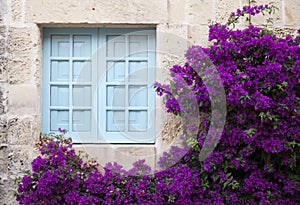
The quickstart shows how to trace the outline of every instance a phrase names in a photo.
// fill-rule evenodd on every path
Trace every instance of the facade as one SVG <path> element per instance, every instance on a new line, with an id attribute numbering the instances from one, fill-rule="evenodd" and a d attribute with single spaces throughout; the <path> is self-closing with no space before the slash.
<path id="1" fill-rule="evenodd" d="M 0 0 L 0 204 L 16 204 L 13 193 L 15 189 L 14 179 L 30 168 L 30 163 L 37 153 L 33 148 L 41 132 L 46 133 L 60 128 L 72 130 L 73 141 L 81 143 L 73 145 L 78 149 L 84 150 L 103 165 L 110 161 L 116 161 L 127 167 L 137 159 L 145 158 L 148 164 L 155 168 L 156 161 L 162 152 L 166 150 L 180 133 L 180 120 L 169 116 L 165 112 L 161 98 L 155 96 L 151 86 L 154 81 L 166 82 L 168 78 L 168 67 L 176 63 L 182 63 L 185 50 L 192 44 L 208 45 L 208 30 L 209 20 L 222 22 L 226 22 L 230 12 L 247 4 L 246 0 L 117 0 L 108 1 L 96 0 L 77 1 L 69 0 Z M 300 26 L 300 3 L 296 0 L 273 0 L 279 10 L 274 16 L 274 30 L 279 33 L 294 33 Z M 254 23 L 264 23 L 264 17 L 253 18 Z M 108 73 L 101 73 L 103 68 L 110 68 Z M 258 0 L 258 4 L 264 4 L 270 1 Z M 127 133 L 125 137 L 118 134 L 118 131 Z M 141 66 L 142 75 L 138 72 Z M 121 126 L 117 123 L 121 119 Z M 127 74 L 122 73 L 124 68 Z M 239 26 L 244 26 L 242 21 Z M 99 73 L 91 73 L 95 70 Z"/>

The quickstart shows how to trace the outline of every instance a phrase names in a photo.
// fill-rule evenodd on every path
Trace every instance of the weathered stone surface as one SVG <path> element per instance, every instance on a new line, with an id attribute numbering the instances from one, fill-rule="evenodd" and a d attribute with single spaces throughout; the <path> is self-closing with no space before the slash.
<path id="1" fill-rule="evenodd" d="M 157 26 L 157 47 L 156 49 L 158 54 L 165 54 L 179 56 L 183 56 L 186 51 L 189 44 L 187 36 L 187 25 L 173 24 L 169 24 L 165 25 L 161 25 Z"/>
<path id="2" fill-rule="evenodd" d="M 215 11 L 215 18 L 214 20 L 218 22 L 225 23 L 226 23 L 228 18 L 230 14 L 230 13 L 235 11 L 239 8 L 241 7 L 240 2 L 241 1 L 233 0 L 216 0 Z"/>
<path id="3" fill-rule="evenodd" d="M 171 24 L 173 25 L 159 25 L 157 28 L 157 42 L 156 55 L 157 59 L 156 70 L 157 71 L 156 80 L 162 82 L 168 79 L 169 73 L 168 69 L 172 66 L 177 62 L 182 61 L 185 53 L 188 47 L 189 43 L 187 36 L 187 25 Z"/>
<path id="4" fill-rule="evenodd" d="M 209 42 L 208 41 L 208 32 L 209 30 L 208 25 L 202 25 L 196 24 L 198 25 L 193 24 L 195 25 L 189 25 L 188 30 L 188 36 L 189 40 L 192 45 L 200 45 L 205 47 L 207 46 Z"/>
<path id="5" fill-rule="evenodd" d="M 8 92 L 9 112 L 11 114 L 20 115 L 24 114 L 35 115 L 37 111 L 37 103 L 38 105 L 37 96 L 37 89 L 35 85 L 9 85 L 8 88 L 9 94 Z"/>
<path id="6" fill-rule="evenodd" d="M 39 135 L 38 132 L 37 124 L 33 118 L 21 118 L 23 119 L 17 118 L 11 118 L 7 120 L 7 140 L 9 144 L 18 145 L 30 145 L 34 146 L 37 141 Z"/>
<path id="7" fill-rule="evenodd" d="M 298 1 L 296 3 L 295 0 L 285 0 L 285 6 L 284 10 L 285 18 L 286 25 L 291 26 L 297 26 L 299 29 L 300 15 L 300 5 Z"/>
<path id="8" fill-rule="evenodd" d="M 34 70 L 33 77 L 34 83 L 37 85 L 41 85 L 42 83 L 42 63 L 41 58 L 36 58 L 35 60 L 34 58 L 33 65 Z"/>
<path id="9" fill-rule="evenodd" d="M 132 163 L 139 159 L 145 159 L 147 164 L 154 169 L 156 165 L 156 150 L 154 146 L 145 146 L 139 145 L 129 146 L 123 147 L 125 146 L 109 145 L 74 145 L 75 149 L 78 151 L 80 150 L 88 154 L 90 158 L 92 158 L 98 162 L 100 166 L 105 166 L 106 163 L 115 161 L 127 169 L 132 168 Z"/>
<path id="10" fill-rule="evenodd" d="M 11 176 L 8 175 L 8 174 L 0 171 L 0 203 L 3 205 L 16 205 L 18 204 L 15 198 L 14 194 L 17 188 L 17 186 L 15 183 L 15 177 Z"/>
<path id="11" fill-rule="evenodd" d="M 182 133 L 181 118 L 179 117 L 173 117 L 175 116 L 171 114 L 167 114 L 166 116 L 166 120 L 164 126 L 164 128 L 162 134 L 162 139 L 166 144 L 170 143 L 175 140 L 179 138 Z"/>
<path id="12" fill-rule="evenodd" d="M 5 15 L 7 11 L 6 12 L 7 5 L 6 7 L 7 3 L 7 0 L 0 0 L 0 25 L 4 23 L 4 15 Z"/>
<path id="13" fill-rule="evenodd" d="M 177 64 L 178 65 L 184 65 L 184 64 L 186 61 L 184 55 L 177 55 L 165 54 L 161 54 L 156 58 L 158 58 L 157 70 L 156 80 L 159 82 L 165 83 L 169 83 L 170 77 L 170 68 Z M 161 98 L 157 96 L 159 101 Z M 166 112 L 164 108 L 162 112 Z M 156 104 L 159 105 L 161 104 L 157 102 Z"/>
<path id="14" fill-rule="evenodd" d="M 4 26 L 0 26 L 0 81 L 5 81 L 6 77 L 5 74 L 6 74 L 4 70 L 5 70 L 6 58 L 5 56 L 7 48 L 6 39 L 6 27 Z"/>
<path id="15" fill-rule="evenodd" d="M 9 205 L 18 204 L 14 195 L 15 192 L 17 188 L 17 184 L 15 183 L 15 179 L 24 175 L 26 170 L 30 169 L 31 167 L 30 165 L 32 160 L 35 155 L 33 155 L 33 147 L 28 145 L 24 146 L 13 145 L 9 145 L 6 149 L 5 158 L 6 162 L 6 166 L 7 172 L 5 173 L 0 174 L 0 200 L 1 204 L 5 204 Z M 2 185 L 1 183 L 2 180 Z"/>
<path id="16" fill-rule="evenodd" d="M 30 83 L 33 77 L 32 74 L 32 62 L 31 58 L 24 56 L 25 57 L 14 55 L 9 55 L 7 62 L 6 70 L 6 75 L 7 81 L 11 84 L 17 84 L 26 83 Z"/>
<path id="17" fill-rule="evenodd" d="M 23 14 L 22 8 L 23 4 L 22 6 L 22 1 L 18 0 L 12 0 L 11 3 L 11 4 L 12 20 L 16 22 L 20 22 L 22 19 L 22 12 Z"/>
<path id="18" fill-rule="evenodd" d="M 0 119 L 0 148 L 2 143 L 2 147 L 5 147 L 7 143 L 7 130 L 8 132 L 7 126 L 7 122 L 6 118 L 2 117 Z"/>
<path id="19" fill-rule="evenodd" d="M 37 45 L 36 42 L 33 42 L 33 35 L 40 35 L 34 32 L 36 32 L 36 31 L 29 27 L 22 28 L 16 27 L 10 27 L 8 31 L 8 49 L 7 49 L 9 53 L 14 55 L 14 57 L 17 56 L 22 56 L 27 55 L 33 52 L 37 49 Z"/>
<path id="20" fill-rule="evenodd" d="M 186 4 L 187 4 L 185 8 L 186 10 L 186 20 L 188 23 L 195 24 L 208 24 L 206 23 L 210 20 L 214 20 L 214 1 L 210 0 L 186 0 Z"/>
<path id="21" fill-rule="evenodd" d="M 6 49 L 6 42 L 4 38 L 2 40 L 0 35 L 0 55 L 3 55 L 5 53 Z"/>
<path id="22" fill-rule="evenodd" d="M 0 200 L 1 204 L 5 204 L 10 205 L 17 204 L 14 194 L 15 191 L 17 187 L 17 184 L 15 184 L 15 178 L 24 175 L 24 171 L 30 169 L 30 164 L 32 160 L 32 153 L 33 147 L 26 145 L 28 146 L 13 146 L 9 145 L 9 146 L 5 148 L 5 152 L 2 154 L 0 149 L 1 156 L 3 156 L 5 164 L 3 168 L 4 172 L 0 172 Z"/>
<path id="23" fill-rule="evenodd" d="M 7 165 L 9 173 L 16 176 L 24 174 L 24 171 L 30 169 L 30 165 L 32 160 L 32 153 L 33 147 L 28 145 L 24 146 L 15 145 L 11 145 L 7 147 Z"/>
<path id="24" fill-rule="evenodd" d="M 42 33 L 42 29 L 36 26 L 37 27 L 33 28 L 35 34 L 33 37 L 33 41 L 37 46 L 36 50 L 35 48 L 35 53 L 32 57 L 32 62 L 33 62 L 32 66 L 33 70 L 33 79 L 35 84 L 40 85 L 42 84 L 41 79 L 42 81 L 42 52 L 43 54 L 42 47 L 42 39 L 40 34 Z"/>
<path id="25" fill-rule="evenodd" d="M 0 176 L 4 174 L 5 172 L 6 174 L 8 170 L 7 167 L 7 144 L 6 146 L 3 142 L 2 145 L 0 142 Z"/>
<path id="26" fill-rule="evenodd" d="M 10 182 L 6 181 L 5 180 L 5 184 L 2 185 L 2 187 L 0 183 L 0 200 L 1 204 L 6 205 L 18 205 L 17 201 L 16 200 L 14 195 L 16 187 L 15 189 L 13 189 L 7 190 L 7 186 L 10 184 L 12 184 L 15 182 L 12 180 L 8 181 Z"/>
<path id="27" fill-rule="evenodd" d="M 186 12 L 185 7 L 187 6 L 186 1 L 182 0 L 168 0 L 168 23 L 177 23 L 181 24 L 181 23 L 185 22 Z"/>
<path id="28" fill-rule="evenodd" d="M 272 23 L 267 23 L 267 19 L 270 18 L 274 19 L 273 20 L 273 24 L 276 24 L 277 26 L 281 26 L 284 24 L 283 13 L 282 0 L 273 0 L 272 3 L 269 2 L 271 1 L 261 0 L 257 0 L 257 5 L 272 4 L 278 8 L 275 13 L 270 15 L 266 13 L 267 14 L 263 15 L 260 14 L 256 16 L 252 17 L 252 23 L 256 25 L 263 25 L 267 24 L 268 25 L 272 25 Z"/>
<path id="29" fill-rule="evenodd" d="M 8 94 L 6 89 L 5 89 L 3 85 L 0 84 L 0 115 L 1 115 L 5 114 L 8 108 L 7 98 L 7 94 Z"/>
<path id="30" fill-rule="evenodd" d="M 7 76 L 6 75 L 6 70 L 7 58 L 3 56 L 0 56 L 0 82 L 2 81 L 6 81 L 7 77 L 6 79 Z"/>
<path id="31" fill-rule="evenodd" d="M 297 30 L 296 28 L 282 28 L 278 27 L 280 28 L 276 27 L 278 28 L 272 28 L 272 29 L 277 36 L 279 37 L 283 37 L 283 38 L 287 35 L 291 35 L 295 37 L 296 36 L 298 35 Z"/>
<path id="32" fill-rule="evenodd" d="M 6 26 L 1 25 L 0 28 L 0 39 L 2 39 L 6 38 Z"/>
<path id="33" fill-rule="evenodd" d="M 40 46 L 38 46 L 38 43 L 40 36 L 39 30 L 34 27 L 27 27 L 23 28 L 15 27 L 10 27 L 8 31 L 8 38 L 7 42 L 8 42 L 7 48 L 8 54 L 7 58 L 6 75 L 6 80 L 11 84 L 30 83 L 34 77 L 35 65 L 33 62 L 38 57 L 37 52 L 41 50 Z"/>
<path id="34" fill-rule="evenodd" d="M 128 23 L 126 24 L 135 23 L 139 24 L 148 23 L 157 23 L 166 22 L 167 18 L 167 0 L 155 0 L 151 1 L 131 0 L 122 0 L 100 1 L 95 0 L 85 1 L 68 1 L 54 0 L 50 1 L 30 0 L 26 0 L 26 19 L 28 22 L 41 23 L 95 23 L 99 24 L 104 23 Z"/>
<path id="35" fill-rule="evenodd" d="M 3 204 L 9 204 L 7 200 L 8 198 L 12 198 L 13 196 L 8 193 L 8 187 L 13 185 L 9 184 L 8 173 L 8 168 L 7 164 L 8 164 L 7 146 L 5 143 L 1 143 L 1 140 L 0 142 L 0 203 Z M 0 124 L 0 128 L 2 128 L 1 125 L 3 124 Z M 3 123 L 2 122 L 1 120 L 0 123 Z M 1 138 L 1 134 L 0 132 L 0 136 Z M 14 203 L 9 203 L 12 204 Z"/>

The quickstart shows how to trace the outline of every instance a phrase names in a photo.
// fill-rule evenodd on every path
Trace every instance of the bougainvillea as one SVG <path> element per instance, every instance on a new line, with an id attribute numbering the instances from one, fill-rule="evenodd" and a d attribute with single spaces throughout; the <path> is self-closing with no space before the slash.
<path id="1" fill-rule="evenodd" d="M 171 85 L 155 83 L 157 93 L 165 98 L 167 111 L 195 122 L 185 124 L 182 137 L 187 146 L 181 148 L 175 146 L 159 160 L 159 164 L 163 169 L 153 173 L 143 160 L 136 161 L 132 169 L 127 170 L 115 163 L 108 163 L 101 172 L 94 161 L 83 162 L 82 158 L 75 153 L 70 140 L 63 138 L 44 138 L 38 145 L 41 155 L 32 162 L 32 172 L 23 177 L 17 192 L 17 199 L 20 204 L 212 204 L 300 204 L 300 61 L 300 35 L 293 37 L 289 35 L 281 39 L 268 29 L 251 25 L 244 29 L 236 29 L 232 27 L 241 16 L 253 16 L 262 12 L 273 13 L 274 6 L 265 5 L 263 6 L 246 6 L 231 14 L 226 25 L 215 23 L 209 27 L 209 40 L 213 43 L 208 47 L 194 46 L 187 50 L 185 66 L 175 65 L 170 69 Z M 199 160 L 199 154 L 204 147 L 210 129 L 215 127 L 211 120 L 212 104 L 211 95 L 218 96 L 220 90 L 214 88 L 210 82 L 218 78 L 222 81 L 216 84 L 223 87 L 226 95 L 223 103 L 227 109 L 225 125 L 218 143 L 214 150 L 203 160 Z M 193 115 L 197 111 L 200 115 Z M 214 133 L 220 132 L 217 128 Z"/>
<path id="2" fill-rule="evenodd" d="M 263 27 L 257 27 L 251 24 L 246 28 L 242 30 L 230 28 L 232 24 L 237 22 L 238 18 L 247 14 L 255 15 L 265 10 L 272 14 L 272 8 L 267 5 L 251 7 L 247 6 L 230 15 L 228 25 L 214 24 L 209 27 L 209 40 L 213 43 L 209 48 L 194 45 L 186 52 L 187 63 L 183 66 L 176 65 L 170 69 L 172 80 L 171 85 L 162 85 L 156 82 L 156 87 L 158 95 L 165 95 L 167 111 L 182 115 L 177 111 L 181 109 L 177 93 L 179 79 L 184 81 L 191 86 L 199 105 L 199 111 L 207 114 L 201 124 L 206 128 L 197 137 L 198 143 L 196 148 L 201 150 L 211 124 L 209 123 L 211 108 L 210 96 L 205 81 L 207 67 L 203 66 L 203 52 L 207 55 L 220 77 L 226 93 L 227 116 L 226 123 L 218 145 L 214 151 L 203 162 L 201 170 L 209 180 L 207 187 L 212 190 L 219 191 L 217 195 L 222 198 L 222 203 L 245 204 L 300 204 L 300 198 L 300 79 L 300 35 L 293 38 L 290 34 L 283 38 L 279 38 L 271 31 Z M 200 68 L 205 70 L 199 73 Z"/>
<path id="3" fill-rule="evenodd" d="M 17 200 L 21 204 L 51 205 L 60 204 L 80 205 L 101 204 L 113 205 L 114 204 L 172 204 L 175 202 L 185 201 L 188 199 L 191 204 L 195 189 L 198 185 L 198 172 L 182 164 L 155 173 L 151 173 L 151 168 L 145 164 L 145 160 L 140 160 L 134 163 L 132 169 L 124 171 L 123 167 L 116 163 L 108 163 L 101 172 L 94 161 L 83 162 L 83 158 L 74 151 L 71 140 L 61 136 L 44 136 L 38 145 L 41 155 L 32 161 L 32 172 L 24 176 L 19 185 L 17 193 Z"/>

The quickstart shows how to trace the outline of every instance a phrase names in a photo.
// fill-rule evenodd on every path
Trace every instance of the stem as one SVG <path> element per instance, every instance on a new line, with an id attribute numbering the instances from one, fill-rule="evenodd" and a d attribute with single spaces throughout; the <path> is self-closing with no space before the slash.
<path id="1" fill-rule="evenodd" d="M 251 14 L 249 12 L 248 16 L 249 15 L 248 19 L 249 21 L 249 25 L 253 24 L 251 22 Z M 252 0 L 248 0 L 248 5 L 251 6 L 251 4 Z"/>

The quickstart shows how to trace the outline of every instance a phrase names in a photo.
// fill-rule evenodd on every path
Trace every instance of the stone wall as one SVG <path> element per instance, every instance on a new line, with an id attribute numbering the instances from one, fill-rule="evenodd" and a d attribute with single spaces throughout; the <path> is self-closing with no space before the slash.
<path id="1" fill-rule="evenodd" d="M 41 28 L 49 26 L 79 26 L 94 27 L 111 26 L 126 27 L 135 25 L 142 26 L 157 26 L 157 80 L 166 82 L 168 73 L 166 68 L 175 63 L 183 62 L 182 57 L 187 47 L 192 44 L 207 45 L 208 27 L 208 20 L 225 22 L 230 12 L 247 3 L 249 0 L 154 0 L 150 1 L 144 0 L 82 0 L 0 0 L 0 204 L 16 204 L 13 193 L 15 189 L 14 179 L 22 174 L 25 170 L 30 168 L 30 163 L 36 154 L 34 150 L 34 144 L 41 131 L 41 91 L 42 55 Z M 169 116 L 164 114 L 164 109 L 160 98 L 157 98 L 157 125 L 162 125 L 157 127 L 157 141 L 155 145 L 138 147 L 136 154 L 149 155 L 158 155 L 172 142 L 172 138 L 176 137 L 180 124 L 177 119 L 168 120 Z M 275 29 L 279 33 L 284 33 L 300 27 L 300 5 L 298 0 L 273 0 L 280 10 L 274 15 Z M 113 153 L 120 151 L 129 153 L 134 152 L 135 146 L 127 147 L 118 146 Z M 101 145 L 104 155 L 110 155 L 110 148 Z M 265 18 L 260 17 L 253 19 L 256 24 L 263 22 Z M 268 3 L 268 0 L 258 0 L 258 3 Z M 99 149 L 93 146 L 92 150 Z"/>

